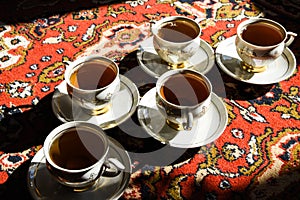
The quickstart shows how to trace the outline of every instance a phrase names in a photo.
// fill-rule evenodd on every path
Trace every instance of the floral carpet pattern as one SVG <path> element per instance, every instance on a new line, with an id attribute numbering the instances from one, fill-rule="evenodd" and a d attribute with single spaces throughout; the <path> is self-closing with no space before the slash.
<path id="1" fill-rule="evenodd" d="M 201 18 L 202 38 L 214 48 L 224 39 L 234 35 L 238 24 L 248 18 L 265 16 L 262 10 L 250 1 L 228 0 L 204 0 L 200 1 L 182 0 L 175 1 L 161 0 L 133 0 L 114 4 L 100 6 L 89 9 L 75 11 L 64 15 L 55 15 L 45 18 L 39 18 L 30 22 L 12 25 L 0 24 L 0 126 L 0 141 L 4 140 L 0 147 L 0 184 L 5 184 L 16 169 L 26 161 L 31 159 L 41 147 L 41 142 L 16 151 L 9 150 L 5 144 L 13 130 L 6 130 L 5 125 L 7 116 L 20 115 L 39 105 L 41 101 L 54 91 L 56 86 L 63 80 L 67 63 L 85 55 L 96 54 L 108 57 L 119 63 L 130 54 L 138 49 L 140 43 L 151 36 L 150 27 L 150 21 L 173 15 L 184 15 L 194 18 Z M 245 85 L 234 80 L 221 73 L 226 88 L 227 96 L 222 98 L 227 107 L 229 119 L 225 131 L 215 142 L 195 149 L 196 153 L 186 159 L 176 163 L 165 166 L 146 165 L 141 166 L 133 159 L 133 164 L 137 168 L 132 175 L 129 185 L 121 199 L 264 199 L 286 197 L 295 198 L 295 194 L 289 191 L 299 191 L 300 175 L 300 97 L 299 86 L 300 80 L 299 65 L 295 73 L 287 80 L 272 85 L 262 86 Z M 122 74 L 127 72 L 129 66 L 120 65 Z"/>

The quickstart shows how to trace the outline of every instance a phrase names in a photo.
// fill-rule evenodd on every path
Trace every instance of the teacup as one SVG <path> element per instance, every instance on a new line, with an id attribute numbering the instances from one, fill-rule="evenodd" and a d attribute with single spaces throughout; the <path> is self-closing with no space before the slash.
<path id="1" fill-rule="evenodd" d="M 84 109 L 84 110 L 93 115 L 97 115 L 105 113 L 109 109 L 111 97 L 118 92 L 120 88 L 119 70 L 118 66 L 115 62 L 108 58 L 95 55 L 90 56 L 82 57 L 70 63 L 65 72 L 65 78 L 67 85 L 67 90 L 70 97 Z"/>
<path id="2" fill-rule="evenodd" d="M 125 169 L 124 165 L 119 161 L 117 159 L 108 157 L 109 147 L 108 138 L 99 126 L 87 122 L 73 121 L 61 125 L 52 130 L 45 140 L 43 145 L 43 149 L 46 160 L 46 166 L 52 176 L 60 183 L 69 187 L 82 190 L 91 186 L 103 176 L 117 176 L 121 171 Z M 106 170 L 109 168 L 113 168 L 114 169 Z"/>
<path id="3" fill-rule="evenodd" d="M 235 43 L 237 52 L 239 56 L 243 62 L 242 68 L 250 72 L 261 72 L 265 71 L 268 65 L 276 60 L 283 53 L 284 49 L 292 43 L 297 34 L 292 32 L 287 32 L 285 28 L 280 24 L 272 20 L 264 18 L 256 18 L 254 19 L 250 19 L 240 23 L 237 29 L 237 35 Z"/>
<path id="4" fill-rule="evenodd" d="M 156 100 L 157 106 L 159 110 L 163 115 L 166 120 L 166 123 L 172 128 L 178 130 L 191 130 L 195 121 L 199 118 L 205 114 L 210 105 L 211 101 L 212 86 L 208 78 L 202 74 L 194 70 L 188 69 L 174 69 L 166 72 L 158 78 L 156 85 Z"/>
<path id="5" fill-rule="evenodd" d="M 201 28 L 197 22 L 197 21 L 187 17 L 181 16 L 169 16 L 157 21 L 152 22 L 151 26 L 151 30 L 153 35 L 153 45 L 157 53 L 163 61 L 164 60 L 168 64 L 170 68 L 174 69 L 179 68 L 185 68 L 191 66 L 186 62 L 200 49 L 200 40 Z"/>

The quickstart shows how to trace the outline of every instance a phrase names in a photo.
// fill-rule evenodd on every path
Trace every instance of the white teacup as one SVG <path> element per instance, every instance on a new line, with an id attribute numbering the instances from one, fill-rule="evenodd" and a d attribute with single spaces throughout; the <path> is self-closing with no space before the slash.
<path id="1" fill-rule="evenodd" d="M 67 85 L 67 89 L 69 96 L 85 110 L 89 113 L 93 115 L 98 115 L 104 113 L 109 109 L 110 101 L 113 95 L 119 91 L 120 87 L 119 69 L 117 64 L 110 59 L 102 56 L 93 55 L 91 56 L 82 57 L 70 63 L 65 72 L 65 78 Z"/>
<path id="2" fill-rule="evenodd" d="M 209 107 L 211 102 L 212 85 L 207 77 L 200 73 L 194 70 L 186 69 L 175 69 L 167 72 L 160 76 L 156 84 L 156 101 L 158 109 L 162 113 L 166 120 L 166 123 L 172 128 L 179 130 L 191 130 L 195 121 L 200 117 L 204 115 Z"/>
<path id="3" fill-rule="evenodd" d="M 158 21 L 152 22 L 151 29 L 153 36 L 153 44 L 156 51 L 162 60 L 166 61 L 171 68 L 181 68 L 189 65 L 185 63 L 200 49 L 200 42 L 201 28 L 198 23 L 194 20 L 190 18 L 182 16 L 172 16 L 170 17 L 166 17 Z"/>
<path id="4" fill-rule="evenodd" d="M 250 19 L 243 22 L 238 26 L 237 31 L 237 35 L 235 43 L 237 52 L 239 56 L 242 60 L 243 64 L 242 68 L 250 72 L 262 72 L 266 70 L 267 66 L 281 56 L 285 48 L 290 45 L 293 41 L 297 34 L 291 32 L 287 32 L 284 27 L 280 24 L 272 20 L 264 18 L 256 18 L 254 19 Z"/>
<path id="5" fill-rule="evenodd" d="M 125 169 L 124 165 L 119 161 L 114 158 L 108 158 L 109 146 L 108 140 L 106 135 L 99 126 L 90 123 L 78 121 L 71 121 L 63 124 L 55 128 L 46 138 L 44 142 L 43 149 L 46 160 L 46 165 L 48 170 L 57 181 L 62 184 L 69 187 L 82 189 L 91 186 L 98 180 L 100 176 L 117 176 L 121 171 Z M 114 169 L 111 171 L 107 171 L 108 168 L 112 168 L 112 165 Z"/>

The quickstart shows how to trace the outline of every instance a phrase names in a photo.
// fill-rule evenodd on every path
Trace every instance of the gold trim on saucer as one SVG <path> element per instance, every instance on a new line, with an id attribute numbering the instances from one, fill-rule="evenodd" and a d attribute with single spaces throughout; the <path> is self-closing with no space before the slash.
<path id="1" fill-rule="evenodd" d="M 84 111 L 85 112 L 90 115 L 95 116 L 101 115 L 107 112 L 111 109 L 111 104 L 106 105 L 105 107 L 97 109 L 91 109 L 91 110 L 83 108 L 82 106 L 82 108 Z"/>

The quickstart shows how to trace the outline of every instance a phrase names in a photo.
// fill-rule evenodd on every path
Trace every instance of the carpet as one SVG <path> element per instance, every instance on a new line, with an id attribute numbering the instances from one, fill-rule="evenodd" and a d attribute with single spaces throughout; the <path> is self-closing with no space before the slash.
<path id="1" fill-rule="evenodd" d="M 18 18 L 10 21 L 9 11 L 0 26 L 0 190 L 1 199 L 12 198 L 31 199 L 26 190 L 26 170 L 31 159 L 42 146 L 42 142 L 50 131 L 61 123 L 52 112 L 51 99 L 56 86 L 63 80 L 66 63 L 84 55 L 97 54 L 111 58 L 119 64 L 120 72 L 127 75 L 138 85 L 141 95 L 154 86 L 155 81 L 141 72 L 131 75 L 132 69 L 137 69 L 136 52 L 140 43 L 150 36 L 149 21 L 172 15 L 184 15 L 194 18 L 202 18 L 200 24 L 203 30 L 201 38 L 215 49 L 219 42 L 234 35 L 238 24 L 249 18 L 264 16 L 277 19 L 295 33 L 299 28 L 294 25 L 297 20 L 291 16 L 285 17 L 283 12 L 268 9 L 263 1 L 215 0 L 194 1 L 190 0 L 133 0 L 109 4 L 96 5 L 68 10 L 64 9 L 54 14 L 40 13 L 43 17 L 36 18 L 35 14 L 23 21 L 15 22 Z M 228 76 L 220 70 L 219 75 L 224 84 L 216 83 L 215 91 L 226 105 L 229 119 L 224 133 L 214 142 L 198 148 L 186 149 L 179 149 L 167 147 L 151 138 L 144 136 L 130 123 L 138 124 L 135 115 L 127 126 L 126 124 L 107 131 L 108 135 L 118 140 L 132 154 L 133 172 L 130 182 L 121 199 L 280 199 L 284 198 L 299 199 L 300 179 L 300 109 L 299 86 L 300 80 L 299 63 L 295 72 L 288 80 L 268 85 L 253 85 L 237 81 Z M 299 59 L 298 39 L 290 48 Z M 142 157 L 146 154 L 150 154 L 155 151 L 161 152 L 160 157 Z M 208 76 L 215 75 L 219 67 L 215 66 Z M 275 1 L 284 8 L 287 1 Z M 164 165 L 158 162 L 162 158 L 166 160 Z M 64 8 L 64 2 L 71 3 L 64 0 L 59 8 Z M 124 129 L 133 135 L 124 135 Z M 172 157 L 173 153 L 180 156 Z"/>

